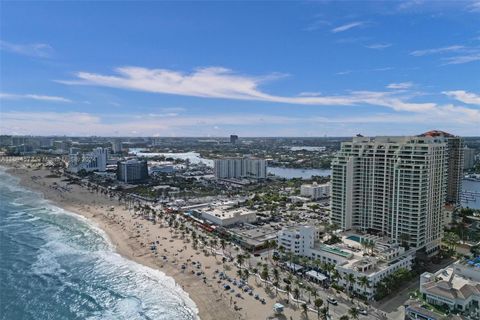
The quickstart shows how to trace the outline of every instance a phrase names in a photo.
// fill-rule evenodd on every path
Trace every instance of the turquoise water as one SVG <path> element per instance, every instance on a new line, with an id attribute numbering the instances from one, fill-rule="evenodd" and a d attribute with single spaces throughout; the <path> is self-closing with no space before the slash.
<path id="1" fill-rule="evenodd" d="M 353 235 L 352 236 L 348 236 L 347 239 L 361 243 L 360 242 L 360 237 Z"/>
<path id="2" fill-rule="evenodd" d="M 0 169 L 0 319 L 10 320 L 23 319 L 150 319 L 196 319 L 197 310 L 193 302 L 175 283 L 172 278 L 165 276 L 162 272 L 146 267 L 124 258 L 115 252 L 104 233 L 84 218 L 51 205 L 39 195 L 18 186 L 17 180 Z"/>

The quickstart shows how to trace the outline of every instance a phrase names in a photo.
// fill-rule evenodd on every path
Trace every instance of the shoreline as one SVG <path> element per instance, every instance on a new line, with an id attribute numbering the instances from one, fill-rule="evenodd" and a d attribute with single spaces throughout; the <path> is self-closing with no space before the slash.
<path id="1" fill-rule="evenodd" d="M 61 184 L 62 178 L 48 178 L 42 177 L 42 181 L 38 181 L 32 177 L 51 174 L 48 170 L 37 170 L 4 166 L 7 173 L 19 179 L 19 185 L 32 191 L 40 193 L 55 206 L 84 218 L 105 233 L 114 251 L 124 258 L 135 262 L 159 272 L 172 279 L 185 296 L 193 302 L 194 307 L 184 300 L 185 305 L 199 318 L 203 320 L 214 319 L 247 319 L 243 314 L 233 310 L 222 291 L 217 288 L 216 283 L 206 283 L 199 277 L 190 273 L 190 267 L 182 271 L 178 252 L 173 252 L 172 248 L 179 252 L 178 245 L 171 244 L 169 249 L 165 248 L 159 254 L 167 258 L 162 260 L 152 254 L 149 248 L 150 239 L 160 239 L 160 245 L 165 246 L 179 239 L 170 239 L 171 235 L 168 227 L 164 226 L 152 231 L 156 225 L 148 221 L 134 216 L 116 200 L 93 193 L 78 185 L 68 185 L 73 189 L 69 192 L 60 192 L 56 189 L 52 189 L 52 185 Z M 191 256 L 191 260 L 199 261 L 213 273 L 213 269 L 221 269 L 221 265 L 211 266 L 212 256 L 205 257 L 197 252 L 193 253 L 186 250 Z M 115 207 L 113 212 L 106 211 L 110 207 Z"/>

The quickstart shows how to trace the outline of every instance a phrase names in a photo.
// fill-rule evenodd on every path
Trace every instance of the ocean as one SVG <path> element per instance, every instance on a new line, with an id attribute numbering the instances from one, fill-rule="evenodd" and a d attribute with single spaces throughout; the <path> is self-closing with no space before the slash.
<path id="1" fill-rule="evenodd" d="M 0 319 L 10 320 L 21 319 L 155 319 L 197 319 L 197 309 L 194 303 L 182 289 L 175 284 L 174 280 L 161 272 L 126 259 L 116 253 L 105 233 L 85 218 L 55 206 L 43 198 L 40 194 L 29 191 L 18 185 L 18 179 L 7 174 L 0 168 Z"/>

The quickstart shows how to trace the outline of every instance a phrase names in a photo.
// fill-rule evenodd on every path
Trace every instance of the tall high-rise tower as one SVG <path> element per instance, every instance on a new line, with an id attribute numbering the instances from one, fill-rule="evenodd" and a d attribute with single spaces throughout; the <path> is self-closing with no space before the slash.
<path id="1" fill-rule="evenodd" d="M 446 200 L 446 204 L 456 206 L 460 205 L 461 184 L 463 176 L 464 158 L 464 143 L 462 138 L 442 131 L 434 130 L 422 134 L 423 137 L 443 137 L 447 142 L 448 160 L 447 181 Z"/>
<path id="2" fill-rule="evenodd" d="M 443 232 L 442 228 L 443 212 L 446 201 L 449 172 L 449 137 L 444 135 L 425 134 L 420 136 L 406 137 L 384 137 L 368 138 L 359 136 L 354 138 L 352 142 L 344 142 L 332 163 L 331 222 L 345 230 L 355 229 L 386 236 L 400 243 L 406 242 L 410 247 L 423 248 L 429 253 L 436 251 L 439 247 Z"/>

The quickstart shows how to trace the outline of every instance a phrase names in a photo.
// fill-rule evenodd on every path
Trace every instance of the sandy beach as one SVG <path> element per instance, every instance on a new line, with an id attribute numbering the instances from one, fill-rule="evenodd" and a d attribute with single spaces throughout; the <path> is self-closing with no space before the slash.
<path id="1" fill-rule="evenodd" d="M 242 291 L 240 298 L 235 296 L 240 290 L 239 288 L 234 294 L 224 290 L 223 283 L 218 281 L 218 271 L 226 271 L 230 277 L 236 277 L 237 268 L 231 261 L 223 264 L 221 255 L 205 255 L 201 248 L 194 249 L 186 237 L 182 239 L 180 232 L 168 227 L 166 223 L 161 221 L 154 223 L 135 214 L 115 198 L 111 198 L 99 192 L 91 191 L 84 187 L 74 184 L 69 184 L 62 178 L 52 176 L 50 170 L 26 168 L 23 164 L 17 164 L 8 170 L 9 173 L 20 178 L 20 184 L 29 189 L 43 193 L 44 197 L 63 209 L 79 214 L 91 220 L 106 232 L 111 242 L 115 245 L 117 252 L 129 259 L 150 267 L 160 270 L 175 280 L 197 305 L 199 312 L 199 317 L 204 320 L 213 319 L 267 319 L 273 315 L 272 307 L 275 303 L 285 298 L 281 294 L 277 297 L 271 292 L 269 296 L 252 275 L 248 280 L 249 286 L 266 300 L 265 305 Z M 299 308 L 291 304 L 282 317 L 286 319 L 298 319 L 303 317 Z M 158 243 L 156 253 L 152 251 L 150 246 L 151 242 Z"/>

